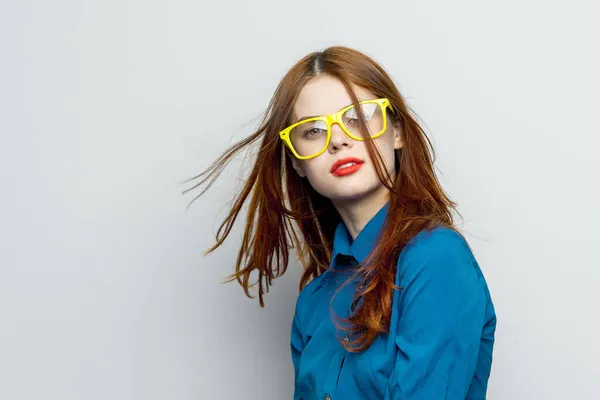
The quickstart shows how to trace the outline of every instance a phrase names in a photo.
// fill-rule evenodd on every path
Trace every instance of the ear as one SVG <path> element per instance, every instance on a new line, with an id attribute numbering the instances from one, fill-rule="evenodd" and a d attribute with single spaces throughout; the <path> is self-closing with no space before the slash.
<path id="1" fill-rule="evenodd" d="M 394 135 L 394 149 L 400 149 L 404 147 L 404 143 L 401 130 L 400 125 L 398 122 L 394 122 L 392 126 Z"/>
<path id="2" fill-rule="evenodd" d="M 293 167 L 299 175 L 301 177 L 305 177 L 306 175 L 299 160 L 292 154 L 290 154 L 292 165 Z"/>

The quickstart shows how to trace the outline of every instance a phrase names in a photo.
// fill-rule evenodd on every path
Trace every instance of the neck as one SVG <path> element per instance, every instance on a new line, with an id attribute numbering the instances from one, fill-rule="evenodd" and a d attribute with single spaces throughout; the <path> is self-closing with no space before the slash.
<path id="1" fill-rule="evenodd" d="M 389 190 L 383 185 L 377 190 L 357 199 L 347 200 L 332 200 L 333 204 L 336 208 L 348 230 L 353 240 L 355 239 L 366 225 L 389 200 Z"/>

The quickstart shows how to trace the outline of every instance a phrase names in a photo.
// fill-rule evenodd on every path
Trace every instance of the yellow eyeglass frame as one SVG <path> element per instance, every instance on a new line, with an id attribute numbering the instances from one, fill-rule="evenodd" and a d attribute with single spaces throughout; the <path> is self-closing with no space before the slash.
<path id="1" fill-rule="evenodd" d="M 331 138 L 331 128 L 334 123 L 337 123 L 346 134 L 352 139 L 361 141 L 364 140 L 362 136 L 356 136 L 350 133 L 343 123 L 342 118 L 345 112 L 355 106 L 352 104 L 330 115 L 318 117 L 308 118 L 297 122 L 287 127 L 279 133 L 281 139 L 292 152 L 296 158 L 303 160 L 316 157 L 323 153 L 329 146 Z M 326 142 L 322 150 L 315 154 L 310 156 L 300 156 L 294 149 L 290 139 L 290 134 L 293 129 L 303 123 L 311 122 L 313 121 L 322 121 L 326 123 L 327 129 L 327 137 Z M 380 98 L 378 99 L 367 100 L 359 102 L 359 104 L 368 104 L 373 103 L 377 104 L 381 107 L 383 115 L 383 126 L 382 131 L 370 137 L 373 139 L 382 135 L 387 130 L 387 113 L 386 113 L 388 106 L 394 113 L 394 109 L 388 98 Z"/>

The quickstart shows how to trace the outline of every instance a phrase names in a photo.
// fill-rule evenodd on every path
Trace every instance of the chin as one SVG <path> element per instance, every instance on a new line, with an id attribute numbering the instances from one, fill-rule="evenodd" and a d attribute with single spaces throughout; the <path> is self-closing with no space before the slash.
<path id="1" fill-rule="evenodd" d="M 342 183 L 339 187 L 333 188 L 330 186 L 326 188 L 322 191 L 316 190 L 320 192 L 319 193 L 333 201 L 355 201 L 367 196 L 377 189 L 377 185 L 373 185 L 373 187 L 362 184 L 349 184 L 345 185 Z"/>

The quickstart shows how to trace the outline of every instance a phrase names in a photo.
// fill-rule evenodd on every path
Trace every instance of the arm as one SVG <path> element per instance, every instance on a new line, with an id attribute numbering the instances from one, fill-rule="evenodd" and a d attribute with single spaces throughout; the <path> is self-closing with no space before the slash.
<path id="1" fill-rule="evenodd" d="M 298 375 L 299 360 L 304 347 L 303 339 L 301 335 L 298 311 L 296 310 L 293 320 L 292 324 L 291 333 L 291 352 L 294 369 L 295 376 L 295 380 L 297 379 Z"/>
<path id="2" fill-rule="evenodd" d="M 460 235 L 450 231 L 436 232 L 414 244 L 398 262 L 399 277 L 396 283 L 404 289 L 396 297 L 397 318 L 392 320 L 390 333 L 395 335 L 395 343 L 397 347 L 397 357 L 389 382 L 387 399 L 418 400 L 465 400 L 476 370 L 481 336 L 485 318 L 486 305 L 485 284 L 468 248 Z"/>
<path id="3" fill-rule="evenodd" d="M 299 372 L 299 364 L 301 355 L 304 348 L 304 341 L 301 332 L 302 332 L 301 327 L 299 316 L 299 311 L 300 295 L 296 302 L 296 306 L 291 328 L 291 354 L 293 363 L 294 371 L 294 399 L 296 400 L 298 398 L 297 387 L 297 383 Z"/>

